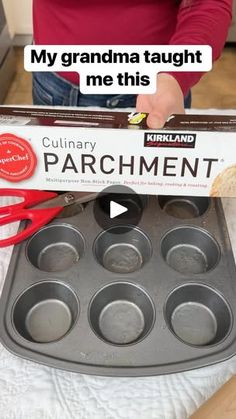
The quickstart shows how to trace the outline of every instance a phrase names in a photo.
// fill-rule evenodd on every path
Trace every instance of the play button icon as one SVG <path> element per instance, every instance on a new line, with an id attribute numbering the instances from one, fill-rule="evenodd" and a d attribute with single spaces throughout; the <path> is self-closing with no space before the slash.
<path id="1" fill-rule="evenodd" d="M 114 201 L 110 201 L 110 218 L 112 219 L 119 216 L 120 215 L 128 211 L 128 208 Z"/>
<path id="2" fill-rule="evenodd" d="M 147 202 L 147 196 L 137 194 L 129 187 L 118 185 L 110 186 L 101 191 L 94 203 L 94 217 L 101 228 L 105 230 L 111 227 L 119 225 L 126 226 L 131 229 L 139 224 L 142 214 Z"/>

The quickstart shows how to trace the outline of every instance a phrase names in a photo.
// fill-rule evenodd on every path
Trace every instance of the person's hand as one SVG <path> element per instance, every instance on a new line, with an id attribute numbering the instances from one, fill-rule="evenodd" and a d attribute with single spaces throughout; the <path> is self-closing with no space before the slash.
<path id="1" fill-rule="evenodd" d="M 136 108 L 137 112 L 149 113 L 147 120 L 147 124 L 149 128 L 155 129 L 162 128 L 168 118 L 172 114 L 181 114 L 185 113 L 184 108 L 184 99 L 182 91 L 178 83 L 174 77 L 170 75 L 165 73 L 157 74 L 157 91 L 153 94 L 142 94 L 138 95 L 136 104 Z"/>

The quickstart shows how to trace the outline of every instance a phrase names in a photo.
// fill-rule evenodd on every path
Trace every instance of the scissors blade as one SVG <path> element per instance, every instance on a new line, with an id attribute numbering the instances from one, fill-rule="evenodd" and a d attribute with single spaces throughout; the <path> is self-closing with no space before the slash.
<path id="1" fill-rule="evenodd" d="M 85 203 L 95 199 L 98 195 L 98 193 L 92 192 L 67 192 L 49 200 L 39 204 L 33 207 L 34 209 L 37 208 L 43 208 L 62 207 L 66 207 L 75 203 Z"/>

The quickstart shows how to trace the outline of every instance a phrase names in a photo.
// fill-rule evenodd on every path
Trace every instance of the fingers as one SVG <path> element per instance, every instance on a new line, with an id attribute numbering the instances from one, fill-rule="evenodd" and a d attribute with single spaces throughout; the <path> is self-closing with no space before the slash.
<path id="1" fill-rule="evenodd" d="M 169 112 L 168 111 L 164 111 L 162 105 L 158 105 L 159 99 L 158 97 L 153 98 L 153 95 L 138 95 L 137 100 L 136 106 L 136 110 L 139 112 L 144 112 L 149 114 L 147 118 L 147 124 L 149 128 L 155 129 L 162 128 L 164 125 L 166 120 L 169 116 Z M 154 98 L 154 104 L 151 103 Z"/>
<path id="2" fill-rule="evenodd" d="M 142 95 L 138 95 L 137 99 L 136 108 L 138 112 L 144 112 L 149 114 L 147 118 L 147 124 L 149 128 L 154 129 L 158 129 L 163 127 L 170 115 L 175 114 L 185 113 L 184 108 L 184 104 L 183 95 L 180 87 L 174 77 L 167 74 L 161 74 L 157 76 L 157 92 L 153 94 Z"/>
<path id="3" fill-rule="evenodd" d="M 148 115 L 147 119 L 147 123 L 148 127 L 154 129 L 158 129 L 163 127 L 166 121 L 170 115 L 166 115 L 158 113 L 152 112 Z"/>

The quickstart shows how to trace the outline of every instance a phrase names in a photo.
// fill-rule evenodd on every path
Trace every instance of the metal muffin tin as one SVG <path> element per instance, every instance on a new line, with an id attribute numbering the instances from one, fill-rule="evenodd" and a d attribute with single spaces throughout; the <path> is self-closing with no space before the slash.
<path id="1" fill-rule="evenodd" d="M 11 351 L 19 356 L 51 366 L 81 373 L 116 376 L 143 376 L 170 373 L 204 366 L 227 359 L 236 352 L 236 270 L 222 207 L 221 200 L 195 197 L 152 197 L 147 198 L 139 226 L 132 227 L 125 222 L 125 214 L 110 229 L 102 230 L 94 219 L 92 202 L 87 205 L 83 212 L 69 216 L 65 214 L 40 230 L 27 241 L 15 246 L 1 298 L 0 311 L 0 333 L 2 343 Z M 106 196 L 102 196 L 101 209 L 106 207 Z"/>

